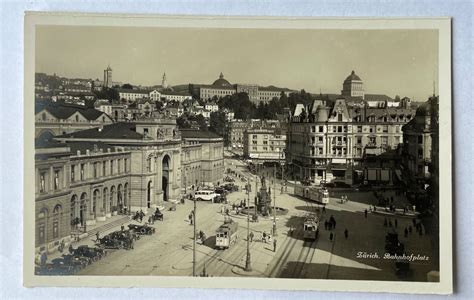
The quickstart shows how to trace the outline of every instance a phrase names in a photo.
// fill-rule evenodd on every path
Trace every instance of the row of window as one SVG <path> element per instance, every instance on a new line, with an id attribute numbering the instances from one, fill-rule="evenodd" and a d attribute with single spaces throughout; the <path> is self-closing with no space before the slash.
<path id="1" fill-rule="evenodd" d="M 92 167 L 92 178 L 98 178 L 101 176 L 106 176 L 124 173 L 128 172 L 128 159 L 124 158 L 123 160 L 121 159 L 106 161 L 97 162 L 93 162 Z M 87 165 L 84 163 L 80 164 L 71 166 L 71 182 L 82 181 L 90 178 L 86 175 L 87 173 L 86 171 Z M 107 169 L 107 163 L 109 167 Z M 75 173 L 79 171 L 79 174 Z"/>
<path id="2" fill-rule="evenodd" d="M 47 177 L 48 173 L 45 169 L 44 171 L 40 171 L 39 184 L 39 189 L 40 193 L 45 193 L 49 191 L 48 176 Z M 62 170 L 60 169 L 54 169 L 52 178 L 53 182 L 53 191 L 57 191 L 62 187 L 60 186 L 61 180 Z"/>

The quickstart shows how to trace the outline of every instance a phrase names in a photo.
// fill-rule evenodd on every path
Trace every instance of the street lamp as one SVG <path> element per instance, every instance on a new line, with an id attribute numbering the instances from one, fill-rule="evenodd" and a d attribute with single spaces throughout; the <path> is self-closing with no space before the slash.
<path id="1" fill-rule="evenodd" d="M 275 184 L 275 180 L 274 178 L 273 185 L 273 196 L 274 200 L 273 211 L 273 236 L 277 236 L 276 219 L 276 199 Z M 276 179 L 276 166 L 274 166 L 274 176 Z"/>
<path id="2" fill-rule="evenodd" d="M 251 263 L 250 246 L 250 232 L 249 228 L 250 220 L 250 214 L 248 208 L 247 211 L 247 251 L 246 260 L 245 271 L 249 272 L 252 271 Z M 247 196 L 248 194 L 247 203 L 248 203 L 247 207 L 249 207 L 250 201 L 250 189 L 247 189 Z M 250 181 L 248 178 L 248 187 L 250 187 Z"/>
<path id="3" fill-rule="evenodd" d="M 194 209 L 192 217 L 193 223 L 193 277 L 197 276 L 196 275 L 196 218 L 196 200 L 194 197 Z"/>

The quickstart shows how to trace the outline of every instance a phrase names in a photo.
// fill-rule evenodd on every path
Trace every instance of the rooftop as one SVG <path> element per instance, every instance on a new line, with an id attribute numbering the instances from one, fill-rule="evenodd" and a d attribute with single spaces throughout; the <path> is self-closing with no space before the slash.
<path id="1" fill-rule="evenodd" d="M 39 113 L 44 109 L 46 110 L 54 116 L 59 119 L 67 119 L 76 112 L 80 112 L 86 119 L 91 120 L 95 120 L 99 117 L 104 114 L 102 111 L 97 110 L 93 108 L 89 108 L 84 106 L 72 104 L 55 102 L 45 101 L 35 101 L 35 114 Z"/>
<path id="2" fill-rule="evenodd" d="M 72 133 L 58 136 L 58 138 L 73 138 L 96 139 L 142 139 L 144 135 L 137 133 L 135 130 L 136 126 L 134 123 L 121 122 L 107 125 L 106 125 L 101 128 L 100 127 L 79 131 Z"/>

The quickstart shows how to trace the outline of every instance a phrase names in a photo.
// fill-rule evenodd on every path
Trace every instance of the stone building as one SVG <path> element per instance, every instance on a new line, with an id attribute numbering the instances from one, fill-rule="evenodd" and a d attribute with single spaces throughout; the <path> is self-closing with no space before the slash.
<path id="1" fill-rule="evenodd" d="M 251 159 L 253 163 L 274 162 L 283 162 L 285 159 L 286 135 L 277 129 L 268 129 L 252 128 L 246 130 L 244 133 L 244 146 L 243 151 L 244 157 Z"/>
<path id="2" fill-rule="evenodd" d="M 220 73 L 219 78 L 214 81 L 212 85 L 198 84 L 189 84 L 189 93 L 195 97 L 198 97 L 203 100 L 210 100 L 215 97 L 220 98 L 238 93 L 247 93 L 251 102 L 258 104 L 261 102 L 267 103 L 274 98 L 279 98 L 283 92 L 288 96 L 295 91 L 287 88 L 281 88 L 273 86 L 263 87 L 256 84 L 232 84 L 224 78 L 224 74 Z"/>
<path id="3" fill-rule="evenodd" d="M 35 137 L 39 137 L 43 134 L 54 135 L 59 135 L 109 124 L 111 124 L 113 121 L 109 115 L 93 108 L 89 108 L 84 106 L 64 103 L 60 103 L 48 101 L 35 101 Z"/>
<path id="4" fill-rule="evenodd" d="M 182 195 L 183 168 L 189 175 L 189 186 L 221 184 L 224 172 L 223 147 L 222 138 L 210 133 L 198 131 L 188 131 L 182 135 L 177 129 L 175 119 L 167 119 L 160 115 L 154 114 L 148 118 L 142 117 L 133 122 L 120 122 L 53 137 L 44 135 L 36 139 L 35 158 L 35 175 L 36 249 L 42 251 L 54 251 L 62 239 L 67 243 L 73 233 L 87 234 L 87 226 L 101 226 L 107 224 L 112 216 L 140 210 L 153 210 L 157 207 L 164 207 L 179 200 Z"/>
<path id="5" fill-rule="evenodd" d="M 192 129 L 181 129 L 182 141 L 182 166 L 181 164 L 182 176 L 181 181 L 186 190 L 192 189 L 201 186 L 212 186 L 219 185 L 223 182 L 224 170 L 224 149 L 223 138 L 211 132 Z"/>
<path id="6" fill-rule="evenodd" d="M 390 182 L 392 180 L 393 172 L 381 169 L 368 171 L 363 169 L 362 161 L 371 156 L 378 156 L 388 151 L 397 149 L 403 141 L 401 127 L 413 118 L 414 113 L 411 109 L 388 108 L 371 108 L 356 106 L 348 106 L 346 98 L 341 98 L 334 101 L 315 100 L 308 108 L 298 104 L 288 124 L 287 161 L 290 166 L 294 177 L 298 179 L 308 179 L 315 183 L 324 180 L 328 182 L 339 181 L 352 184 L 354 172 L 365 174 L 367 180 L 374 181 Z"/>

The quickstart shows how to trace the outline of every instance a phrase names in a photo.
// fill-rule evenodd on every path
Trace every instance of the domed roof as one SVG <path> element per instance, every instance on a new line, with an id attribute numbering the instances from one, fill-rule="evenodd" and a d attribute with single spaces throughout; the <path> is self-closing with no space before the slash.
<path id="1" fill-rule="evenodd" d="M 220 73 L 219 79 L 218 79 L 211 85 L 218 86 L 231 86 L 231 85 L 226 79 L 225 80 L 223 75 L 224 74 Z"/>
<path id="2" fill-rule="evenodd" d="M 347 81 L 361 81 L 361 78 L 357 75 L 356 75 L 354 70 L 352 70 L 351 74 L 344 80 Z"/>

